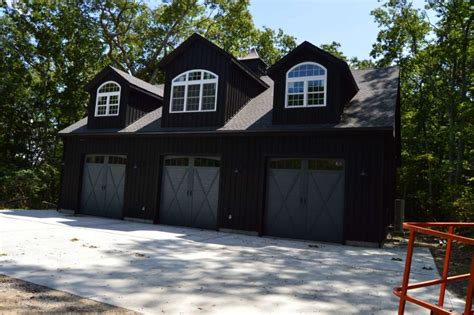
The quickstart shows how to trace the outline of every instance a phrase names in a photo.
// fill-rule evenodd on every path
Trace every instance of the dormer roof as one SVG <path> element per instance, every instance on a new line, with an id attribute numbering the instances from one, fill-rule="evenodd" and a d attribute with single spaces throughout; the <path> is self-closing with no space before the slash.
<path id="1" fill-rule="evenodd" d="M 200 35 L 196 33 L 194 33 L 180 45 L 170 53 L 164 57 L 158 64 L 159 69 L 166 69 L 167 65 L 176 59 L 183 53 L 192 45 L 197 42 L 199 42 L 209 46 L 225 56 L 242 71 L 247 74 L 250 78 L 260 85 L 265 88 L 265 89 L 269 87 L 263 80 L 250 69 L 245 65 L 241 63 L 232 55 Z"/>
<path id="2" fill-rule="evenodd" d="M 343 60 L 337 57 L 326 51 L 321 49 L 307 41 L 305 41 L 299 45 L 270 67 L 267 71 L 268 74 L 271 78 L 276 73 L 284 66 L 289 64 L 295 55 L 297 55 L 304 51 L 308 51 L 323 58 L 336 65 L 350 80 L 350 84 L 356 93 L 358 90 L 357 84 L 352 75 L 350 68 L 347 63 Z"/>
<path id="3" fill-rule="evenodd" d="M 100 82 L 104 79 L 105 76 L 111 72 L 113 72 L 117 74 L 121 77 L 133 88 L 140 91 L 155 97 L 159 99 L 163 99 L 163 88 L 159 86 L 153 85 L 147 82 L 133 76 L 123 71 L 113 67 L 109 65 L 106 67 L 98 74 L 89 83 L 85 85 L 85 89 L 89 91 L 93 88 Z"/>
<path id="4" fill-rule="evenodd" d="M 262 77 L 270 87 L 251 100 L 247 105 L 222 127 L 186 128 L 162 128 L 161 123 L 162 107 L 149 113 L 132 124 L 122 129 L 92 130 L 87 128 L 87 117 L 60 131 L 60 135 L 115 134 L 155 134 L 184 133 L 233 132 L 262 132 L 327 130 L 360 129 L 394 129 L 398 104 L 399 82 L 399 67 L 389 67 L 387 68 L 360 70 L 352 70 L 353 76 L 360 88 L 358 92 L 345 107 L 340 122 L 333 124 L 272 125 L 273 81 L 268 77 Z"/>

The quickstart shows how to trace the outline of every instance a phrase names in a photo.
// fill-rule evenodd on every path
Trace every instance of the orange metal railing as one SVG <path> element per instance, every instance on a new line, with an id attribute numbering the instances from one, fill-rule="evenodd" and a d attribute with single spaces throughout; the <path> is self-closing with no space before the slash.
<path id="1" fill-rule="evenodd" d="M 405 310 L 406 301 L 413 303 L 430 310 L 432 314 L 456 314 L 455 312 L 447 310 L 443 308 L 445 294 L 447 283 L 468 279 L 468 285 L 465 304 L 464 315 L 473 315 L 474 311 L 472 310 L 474 285 L 474 253 L 472 253 L 470 273 L 452 276 L 448 276 L 449 272 L 449 262 L 451 257 L 452 241 L 470 245 L 474 245 L 474 239 L 454 234 L 456 228 L 474 228 L 474 223 L 433 222 L 423 223 L 413 222 L 403 223 L 403 228 L 409 230 L 410 234 L 408 245 L 404 274 L 401 287 L 394 288 L 393 293 L 400 298 L 398 314 L 403 315 Z M 447 240 L 446 250 L 443 268 L 441 278 L 412 284 L 409 284 L 409 279 L 415 239 L 417 233 L 431 235 Z M 409 290 L 425 287 L 434 285 L 440 285 L 440 292 L 437 306 L 407 294 Z M 436 230 L 436 228 L 447 228 L 448 232 Z"/>

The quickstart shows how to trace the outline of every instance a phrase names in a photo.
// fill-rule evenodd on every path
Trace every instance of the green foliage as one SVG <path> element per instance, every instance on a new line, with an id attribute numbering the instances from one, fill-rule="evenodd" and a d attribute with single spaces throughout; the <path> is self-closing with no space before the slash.
<path id="1" fill-rule="evenodd" d="M 250 47 L 257 47 L 263 59 L 271 64 L 296 46 L 294 37 L 285 34 L 282 30 L 274 31 L 268 28 L 258 29 L 254 26 L 249 10 L 249 0 L 195 0 L 165 1 L 152 8 L 138 0 L 82 1 L 68 2 L 39 0 L 35 1 L 15 1 L 15 6 L 0 5 L 0 115 L 0 202 L 16 199 L 23 199 L 16 206 L 45 207 L 44 201 L 56 203 L 58 195 L 59 171 L 62 148 L 57 132 L 85 115 L 88 96 L 82 87 L 107 64 L 111 64 L 149 82 L 156 83 L 162 82 L 163 78 L 157 67 L 159 61 L 194 32 L 205 36 L 226 50 L 238 56 L 245 55 Z"/>
<path id="2" fill-rule="evenodd" d="M 468 1 L 457 0 L 449 1 L 434 0 L 427 3 L 426 10 L 435 11 L 440 20 L 433 26 L 428 19 L 425 10 L 414 9 L 410 1 L 389 1 L 371 13 L 381 28 L 371 54 L 377 61 L 377 66 L 399 65 L 401 69 L 402 139 L 402 164 L 399 188 L 401 197 L 406 199 L 408 220 L 474 220 L 473 183 L 473 159 L 474 119 L 473 94 L 474 52 L 472 23 L 473 17 Z"/>
<path id="3" fill-rule="evenodd" d="M 337 42 L 334 41 L 330 44 L 322 44 L 321 47 L 325 51 L 330 53 L 336 57 L 343 60 L 347 62 L 348 60 L 348 59 L 343 53 L 340 49 L 341 48 L 341 44 Z"/>
<path id="4" fill-rule="evenodd" d="M 0 196 L 8 196 L 8 200 L 4 200 L 0 207 L 17 208 L 36 207 L 40 208 L 52 206 L 46 202 L 55 201 L 56 196 L 56 192 L 59 188 L 57 179 L 59 176 L 59 171 L 57 167 L 43 162 L 39 167 L 24 169 L 8 172 L 0 177 Z"/>
<path id="5" fill-rule="evenodd" d="M 360 60 L 356 57 L 349 58 L 346 56 L 344 54 L 341 50 L 341 44 L 337 42 L 334 41 L 330 44 L 322 44 L 321 47 L 325 51 L 330 53 L 336 57 L 347 62 L 352 69 L 365 69 L 376 68 L 376 66 L 375 62 L 369 59 L 366 59 Z"/>
<path id="6" fill-rule="evenodd" d="M 137 0 L 83 1 L 72 2 L 55 1 L 17 1 L 15 7 L 0 6 L 0 179 L 0 201 L 19 199 L 18 207 L 45 207 L 42 201 L 56 202 L 59 189 L 59 169 L 62 147 L 56 132 L 84 116 L 88 97 L 82 88 L 104 65 L 111 64 L 151 83 L 162 82 L 163 78 L 157 67 L 158 61 L 195 31 L 237 56 L 244 56 L 250 47 L 255 47 L 264 61 L 271 65 L 296 46 L 296 39 L 280 30 L 255 27 L 248 9 L 249 0 L 167 0 L 152 8 Z M 406 200 L 408 218 L 420 220 L 473 220 L 474 148 L 474 108 L 473 104 L 474 76 L 473 16 L 467 0 L 430 0 L 425 9 L 435 12 L 439 18 L 435 25 L 431 24 L 425 11 L 414 8 L 409 0 L 389 0 L 371 13 L 380 29 L 369 60 L 350 59 L 342 53 L 340 43 L 334 42 L 321 46 L 334 55 L 348 61 L 352 68 L 361 69 L 392 65 L 401 66 L 402 136 L 402 166 L 400 170 L 399 195 Z"/>
<path id="7" fill-rule="evenodd" d="M 262 30 L 257 30 L 254 34 L 254 46 L 257 50 L 261 59 L 265 61 L 268 65 L 272 65 L 294 48 L 297 46 L 295 37 L 285 34 L 282 29 L 278 29 L 278 32 L 264 26 Z"/>

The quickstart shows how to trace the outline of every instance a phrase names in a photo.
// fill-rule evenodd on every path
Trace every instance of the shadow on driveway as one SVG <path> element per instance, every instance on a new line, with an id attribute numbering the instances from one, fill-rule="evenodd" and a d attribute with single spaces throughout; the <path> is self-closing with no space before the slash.
<path id="1" fill-rule="evenodd" d="M 102 218 L 69 216 L 53 211 L 0 211 L 0 251 L 8 254 L 0 259 L 0 273 L 141 312 L 234 313 L 288 313 L 309 312 L 356 314 L 394 314 L 399 301 L 390 292 L 400 282 L 404 263 L 391 258 L 404 258 L 404 252 L 399 250 L 373 249 L 317 243 L 317 247 L 308 247 L 314 243 L 257 237 L 185 228 L 129 222 Z M 437 273 L 428 250 L 418 250 L 413 263 L 413 277 L 419 281 L 433 278 Z M 419 296 L 427 298 L 429 291 L 419 291 Z M 427 265 L 433 267 L 432 271 L 423 270 Z"/>

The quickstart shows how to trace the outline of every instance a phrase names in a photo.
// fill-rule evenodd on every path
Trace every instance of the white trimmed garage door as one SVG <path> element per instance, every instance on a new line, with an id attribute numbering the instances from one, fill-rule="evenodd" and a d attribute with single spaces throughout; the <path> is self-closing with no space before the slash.
<path id="1" fill-rule="evenodd" d="M 334 242 L 343 242 L 344 200 L 344 165 L 342 160 L 322 159 L 271 159 L 269 163 L 267 173 L 266 208 L 264 224 L 265 234 L 274 236 Z"/>
<path id="2" fill-rule="evenodd" d="M 122 214 L 125 182 L 126 156 L 110 155 L 87 155 L 85 159 L 83 174 L 83 179 L 81 203 L 81 207 L 80 212 L 84 214 L 116 218 L 121 218 Z"/>
<path id="3" fill-rule="evenodd" d="M 160 223 L 164 224 L 184 226 L 207 229 L 217 229 L 217 217 L 220 169 L 220 159 L 213 157 L 180 157 L 172 156 L 165 158 L 163 167 L 162 186 L 159 219 Z"/>

